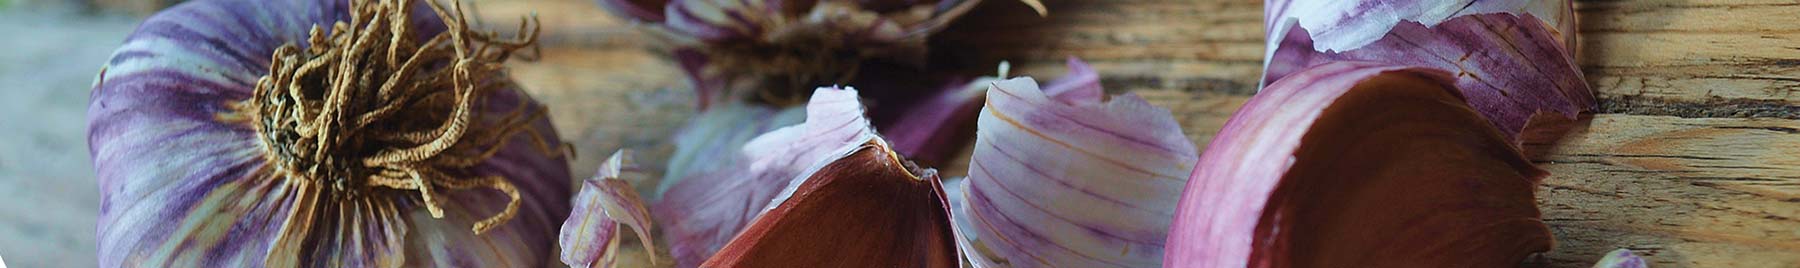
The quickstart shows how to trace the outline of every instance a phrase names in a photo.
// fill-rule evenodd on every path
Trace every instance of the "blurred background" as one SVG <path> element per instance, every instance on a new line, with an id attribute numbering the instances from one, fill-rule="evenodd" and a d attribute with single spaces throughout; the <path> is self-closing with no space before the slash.
<path id="1" fill-rule="evenodd" d="M 160 6 L 158 1 L 87 0 L 0 0 L 0 54 L 0 253 L 10 267 L 95 267 L 95 226 L 99 205 L 97 187 L 87 152 L 85 114 L 90 87 L 100 67 L 143 15 Z"/>

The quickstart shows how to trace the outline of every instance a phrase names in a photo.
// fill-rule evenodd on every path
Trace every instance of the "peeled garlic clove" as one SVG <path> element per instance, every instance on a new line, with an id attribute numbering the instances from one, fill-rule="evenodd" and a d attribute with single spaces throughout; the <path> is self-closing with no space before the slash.
<path id="1" fill-rule="evenodd" d="M 1071 75 L 1047 84 L 1042 91 L 1032 78 L 1017 78 L 991 83 L 985 107 L 981 110 L 966 192 L 967 209 L 957 212 L 958 220 L 970 223 L 963 231 L 965 250 L 972 263 L 983 265 L 1097 267 L 1157 267 L 1162 260 L 1164 239 L 1181 190 L 1199 154 L 1168 111 L 1153 106 L 1133 95 L 1121 95 L 1106 101 L 1093 73 L 1077 60 L 1071 60 Z"/>
<path id="2" fill-rule="evenodd" d="M 875 135 L 869 123 L 863 116 L 864 112 L 855 89 L 819 88 L 805 108 L 806 116 L 804 123 L 775 130 L 752 139 L 732 155 L 731 164 L 720 169 L 699 173 L 694 173 L 669 188 L 653 208 L 654 216 L 666 223 L 664 234 L 670 240 L 671 253 L 681 268 L 697 265 L 718 250 L 763 211 L 780 192 L 815 163 L 842 155 L 834 155 L 839 149 L 858 145 Z"/>
<path id="3" fill-rule="evenodd" d="M 1513 267 L 1530 254 L 1550 249 L 1551 235 L 1541 219 L 1533 196 L 1536 184 L 1546 173 L 1532 166 L 1502 133 L 1491 125 L 1457 93 L 1451 74 L 1426 68 L 1403 67 L 1363 62 L 1335 62 L 1311 68 L 1271 84 L 1235 113 L 1201 157 L 1180 200 L 1167 242 L 1165 267 Z"/>
<path id="4" fill-rule="evenodd" d="M 779 201 L 701 267 L 957 267 L 960 263 L 949 213 L 949 205 L 934 169 L 922 169 L 903 160 L 881 138 L 867 137 L 860 145 L 845 147 L 833 154 L 835 158 L 815 164 Z"/>
<path id="5" fill-rule="evenodd" d="M 1354 49 L 1329 51 L 1317 50 L 1314 46 L 1325 46 L 1328 39 L 1304 28 L 1294 27 L 1280 43 L 1273 43 L 1263 82 L 1270 83 L 1309 67 L 1336 61 L 1364 61 L 1432 68 L 1455 74 L 1456 87 L 1468 100 L 1469 105 L 1487 118 L 1509 138 L 1516 137 L 1533 115 L 1540 113 L 1552 113 L 1571 118 L 1597 104 L 1572 55 L 1557 40 L 1553 33 L 1530 14 L 1495 13 L 1464 15 L 1431 23 L 1400 21 L 1364 44 Z M 1484 3 L 1502 3 L 1506 1 L 1489 1 Z"/>
<path id="6" fill-rule="evenodd" d="M 627 181 L 621 179 L 622 172 L 636 169 L 628 160 L 628 151 L 620 150 L 604 161 L 592 179 L 582 181 L 583 188 L 576 197 L 574 209 L 561 228 L 559 237 L 563 262 L 572 267 L 612 267 L 616 265 L 616 254 L 619 244 L 620 224 L 631 226 L 647 253 L 651 253 L 650 260 L 655 263 L 653 239 L 649 231 L 652 227 L 649 213 L 641 199 Z"/>

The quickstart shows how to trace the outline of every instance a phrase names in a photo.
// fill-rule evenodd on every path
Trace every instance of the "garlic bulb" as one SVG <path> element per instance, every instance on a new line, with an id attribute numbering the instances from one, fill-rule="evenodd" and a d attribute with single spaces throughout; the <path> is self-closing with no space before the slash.
<path id="1" fill-rule="evenodd" d="M 500 63 L 535 40 L 535 27 L 517 39 L 493 37 L 468 28 L 459 6 L 446 8 L 431 2 L 391 0 L 196 0 L 171 8 L 148 19 L 117 50 L 96 81 L 89 109 L 89 140 L 103 199 L 98 231 L 101 267 L 252 267 L 543 266 L 552 256 L 557 224 L 568 214 L 569 172 L 545 110 L 507 78 Z"/>

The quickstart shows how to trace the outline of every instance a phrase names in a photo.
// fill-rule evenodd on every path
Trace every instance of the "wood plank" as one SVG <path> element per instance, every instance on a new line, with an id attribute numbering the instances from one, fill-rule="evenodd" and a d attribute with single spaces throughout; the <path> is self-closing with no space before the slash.
<path id="1" fill-rule="evenodd" d="M 1799 102 L 1800 54 L 1792 41 L 1800 36 L 1800 7 L 1787 1 L 1652 0 L 1648 1 L 1580 1 L 1583 34 L 1581 61 L 1607 112 L 1576 121 L 1548 122 L 1540 130 L 1567 133 L 1560 141 L 1535 141 L 1527 146 L 1541 167 L 1553 173 L 1538 192 L 1545 217 L 1557 236 L 1557 247 L 1534 262 L 1541 267 L 1586 267 L 1601 254 L 1616 247 L 1638 250 L 1660 267 L 1800 267 L 1800 169 L 1800 120 L 1792 120 Z M 939 58 L 971 74 L 991 74 L 995 62 L 1012 60 L 1015 74 L 1055 77 L 1062 72 L 1062 59 L 1075 55 L 1094 63 L 1110 92 L 1139 94 L 1158 106 L 1170 109 L 1196 144 L 1204 145 L 1254 89 L 1260 69 L 1260 4 L 1229 1 L 1132 0 L 1051 2 L 1052 15 L 1044 19 L 1006 1 L 991 1 L 933 42 Z M 682 80 L 639 34 L 591 9 L 555 2 L 499 0 L 537 8 L 488 8 L 482 16 L 491 18 L 537 10 L 542 17 L 590 17 L 546 24 L 547 60 L 522 64 L 515 72 L 539 98 L 550 103 L 559 126 L 585 157 L 577 161 L 577 175 L 590 172 L 601 156 L 619 147 L 650 148 L 645 161 L 669 150 L 663 139 L 686 115 Z M 954 176 L 963 166 L 940 167 Z M 1776 117 L 1772 118 L 1686 118 L 1662 115 L 1693 117 Z"/>
<path id="2" fill-rule="evenodd" d="M 1575 262 L 1592 259 L 1611 248 L 1632 248 L 1657 263 L 1651 267 L 1800 267 L 1800 156 L 1800 147 L 1793 146 L 1800 140 L 1800 121 L 1781 119 L 1697 118 L 1604 114 L 1577 121 L 1548 124 L 1538 132 L 1554 132 L 1566 128 L 1569 134 L 1559 142 L 1533 142 L 1527 146 L 1540 166 L 1554 174 L 1538 192 L 1542 208 L 1558 239 L 1558 248 L 1545 256 L 1558 266 L 1583 267 Z"/>

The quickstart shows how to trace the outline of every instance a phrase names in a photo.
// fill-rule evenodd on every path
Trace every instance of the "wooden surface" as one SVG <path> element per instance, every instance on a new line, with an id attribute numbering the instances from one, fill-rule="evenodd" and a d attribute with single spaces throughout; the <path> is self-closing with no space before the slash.
<path id="1" fill-rule="evenodd" d="M 1602 101 L 1601 112 L 1573 120 L 1539 122 L 1535 132 L 1564 134 L 1560 140 L 1535 139 L 1526 146 L 1534 161 L 1552 173 L 1538 193 L 1543 212 L 1557 239 L 1555 249 L 1528 262 L 1528 266 L 1586 267 L 1612 248 L 1631 248 L 1653 261 L 1652 267 L 1800 267 L 1800 119 L 1800 57 L 1800 2 L 1760 0 L 1645 0 L 1641 1 L 1577 1 L 1581 25 L 1581 66 Z M 937 59 L 971 74 L 988 74 L 999 60 L 1012 61 L 1016 73 L 1050 78 L 1061 74 L 1063 58 L 1076 55 L 1095 65 L 1110 93 L 1134 92 L 1173 112 L 1196 144 L 1203 146 L 1255 88 L 1263 49 L 1260 1 L 1165 0 L 1049 1 L 1050 15 L 1044 19 L 1009 1 L 993 0 L 932 40 Z M 652 167 L 669 149 L 664 139 L 688 114 L 686 86 L 669 63 L 633 30 L 583 1 L 492 1 L 483 4 L 483 17 L 496 22 L 536 10 L 546 23 L 547 60 L 520 64 L 515 72 L 539 98 L 551 102 L 558 125 L 585 156 L 598 156 L 622 146 L 647 151 L 643 161 Z M 577 174 L 589 172 L 598 158 L 579 158 Z M 962 173 L 959 167 L 939 167 L 948 174 Z"/>
<path id="2" fill-rule="evenodd" d="M 1585 267 L 1611 248 L 1633 248 L 1654 262 L 1652 267 L 1800 267 L 1800 119 L 1800 2 L 1787 0 L 1597 0 L 1577 2 L 1582 26 L 1580 64 L 1601 99 L 1601 112 L 1579 120 L 1547 123 L 1539 131 L 1563 133 L 1560 140 L 1533 140 L 1526 148 L 1541 167 L 1553 173 L 1538 193 L 1545 217 L 1557 237 L 1556 249 L 1533 261 L 1531 266 Z M 989 74 L 1000 59 L 1012 61 L 1016 73 L 1050 78 L 1061 74 L 1063 58 L 1076 55 L 1094 64 L 1111 93 L 1133 92 L 1173 112 L 1195 144 L 1203 146 L 1255 88 L 1263 48 L 1260 0 L 1046 0 L 1052 13 L 1045 19 L 1008 0 L 992 0 L 933 40 L 940 59 L 972 74 Z M 34 37 L 0 40 L 13 51 L 0 54 L 0 111 L 0 165 L 0 252 L 13 267 L 92 267 L 94 219 L 98 212 L 97 187 L 86 158 L 82 118 L 92 73 L 136 22 L 132 19 L 77 17 L 61 20 L 17 9 L 0 16 L 0 31 Z M 544 60 L 514 65 L 513 74 L 550 108 L 564 138 L 579 147 L 575 175 L 590 176 L 602 157 L 621 147 L 640 151 L 640 162 L 655 174 L 671 149 L 667 138 L 691 113 L 690 94 L 671 61 L 644 48 L 652 45 L 628 25 L 597 9 L 590 0 L 480 0 L 471 7 L 491 27 L 509 29 L 519 16 L 536 12 L 546 26 Z M 651 267 L 641 248 L 627 247 L 625 267 Z M 949 166 L 938 169 L 956 175 L 965 167 Z"/>

